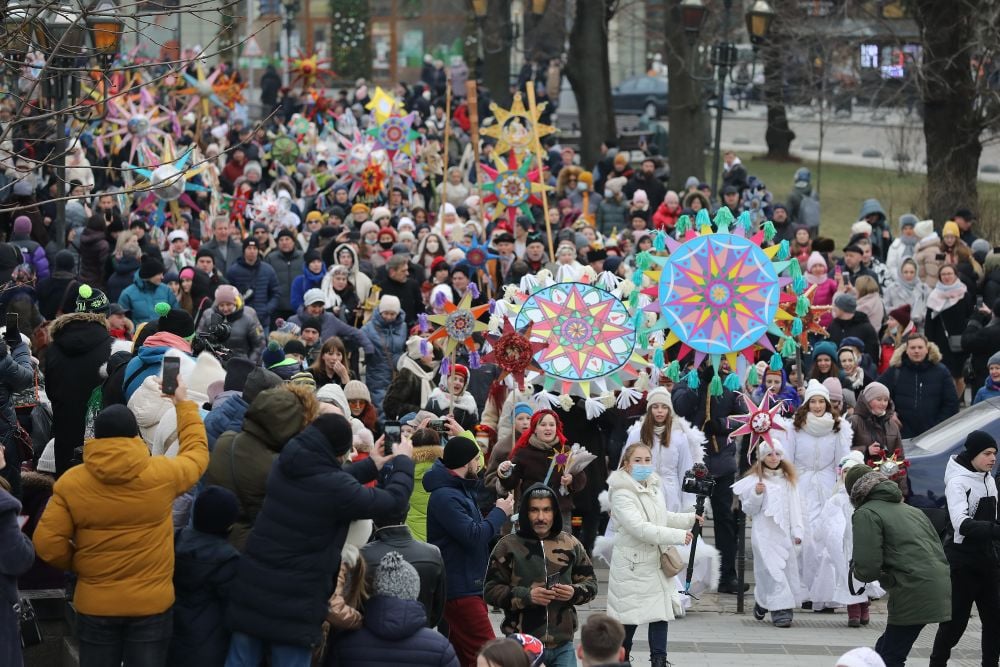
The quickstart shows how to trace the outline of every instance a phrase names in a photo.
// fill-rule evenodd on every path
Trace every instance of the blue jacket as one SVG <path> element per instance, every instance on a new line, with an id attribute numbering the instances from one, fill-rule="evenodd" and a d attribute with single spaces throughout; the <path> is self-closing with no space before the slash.
<path id="1" fill-rule="evenodd" d="M 37 280 L 42 280 L 49 277 L 50 273 L 50 266 L 44 248 L 38 243 L 25 236 L 22 238 L 15 238 L 9 242 L 20 249 L 25 259 L 25 263 L 29 264 L 33 268 Z"/>
<path id="2" fill-rule="evenodd" d="M 337 336 L 343 340 L 348 350 L 360 348 L 365 350 L 366 355 L 374 354 L 374 347 L 371 341 L 359 330 L 349 325 L 329 311 L 324 311 L 319 318 L 321 322 L 321 340 L 325 341 L 332 336 Z M 298 309 L 297 314 L 288 320 L 301 328 L 302 321 L 309 316 L 304 306 Z"/>
<path id="3" fill-rule="evenodd" d="M 315 646 L 321 639 L 321 630 L 340 565 L 340 557 L 350 522 L 357 519 L 370 518 L 377 522 L 393 520 L 404 512 L 413 486 L 413 461 L 406 457 L 397 457 L 384 488 L 367 488 L 362 485 L 377 478 L 378 472 L 372 458 L 342 468 L 322 433 L 312 425 L 284 445 L 268 476 L 264 503 L 248 539 L 231 595 L 227 618 L 230 629 L 266 641 L 304 647 Z"/>
<path id="4" fill-rule="evenodd" d="M 123 389 L 126 404 L 133 394 L 147 377 L 159 375 L 163 357 L 167 351 L 175 348 L 165 345 L 142 346 L 126 366 L 123 378 Z M 159 333 L 155 336 L 172 336 L 172 334 Z"/>
<path id="5" fill-rule="evenodd" d="M 322 281 L 326 273 L 326 265 L 324 262 L 322 270 L 318 274 L 312 273 L 309 269 L 307 263 L 303 267 L 302 274 L 294 278 L 291 285 L 291 291 L 290 300 L 291 308 L 297 311 L 304 305 L 304 295 L 306 291 L 313 288 L 320 289 L 322 285 Z"/>
<path id="6" fill-rule="evenodd" d="M 254 308 L 258 315 L 262 324 L 267 327 L 271 317 L 278 310 L 279 298 L 279 288 L 278 279 L 273 267 L 260 259 L 252 266 L 248 265 L 242 256 L 230 266 L 226 274 L 226 279 L 244 295 L 251 288 L 254 294 L 245 302 Z"/>
<path id="7" fill-rule="evenodd" d="M 461 478 L 451 473 L 439 458 L 424 476 L 422 482 L 424 489 L 431 493 L 427 509 L 427 541 L 440 549 L 445 564 L 448 600 L 464 597 L 482 595 L 490 550 L 490 542 L 496 536 L 507 519 L 506 513 L 494 506 L 484 519 L 476 503 L 476 488 L 478 480 Z"/>
<path id="8" fill-rule="evenodd" d="M 0 444 L 5 447 L 6 465 L 0 473 L 11 485 L 13 495 L 17 497 L 21 496 L 21 484 L 20 469 L 21 457 L 17 441 L 11 432 L 18 422 L 14 406 L 14 394 L 29 388 L 35 381 L 35 374 L 28 346 L 22 342 L 9 350 L 8 354 L 0 360 Z"/>
<path id="9" fill-rule="evenodd" d="M 165 283 L 156 285 L 139 277 L 137 270 L 132 284 L 123 290 L 118 300 L 119 305 L 128 312 L 131 319 L 136 326 L 159 317 L 154 310 L 157 303 L 164 302 L 174 308 L 179 307 L 173 292 Z"/>
<path id="10" fill-rule="evenodd" d="M 20 529 L 17 523 L 17 518 L 21 510 L 21 502 L 0 488 L 0 664 L 12 667 L 20 667 L 22 663 L 22 654 L 20 645 L 18 621 L 12 607 L 18 600 L 17 585 L 17 577 L 27 572 L 34 565 L 35 555 L 31 540 Z"/>
<path id="11" fill-rule="evenodd" d="M 230 588 L 235 575 L 240 554 L 225 538 L 204 533 L 187 525 L 175 535 L 175 563 L 173 580 L 176 598 L 173 609 L 174 631 L 170 646 L 169 664 L 178 666 L 195 665 L 222 665 L 228 653 L 230 634 L 224 623 L 224 614 Z"/>
<path id="12" fill-rule="evenodd" d="M 1000 386 L 993 383 L 991 379 L 988 376 L 984 384 L 976 393 L 972 404 L 974 405 L 988 399 L 1000 396 Z"/>
<path id="13" fill-rule="evenodd" d="M 112 257 L 111 262 L 113 271 L 106 281 L 106 294 L 110 302 L 117 303 L 123 291 L 132 284 L 135 275 L 140 266 L 140 262 L 138 258 L 130 255 L 125 255 L 120 258 Z"/>
<path id="14" fill-rule="evenodd" d="M 919 364 L 912 362 L 904 351 L 895 353 L 888 369 L 877 380 L 887 387 L 902 425 L 900 430 L 903 439 L 911 438 L 921 434 L 948 418 L 958 413 L 959 403 L 950 371 L 940 361 L 940 350 L 931 342 L 927 358 Z"/>
<path id="15" fill-rule="evenodd" d="M 387 665 L 433 667 L 459 667 L 460 663 L 449 640 L 435 630 L 426 627 L 426 613 L 422 604 L 417 601 L 379 595 L 370 599 L 365 606 L 363 625 L 359 630 L 341 635 L 332 647 L 339 665 L 382 667 Z"/>
<path id="16" fill-rule="evenodd" d="M 241 432 L 244 416 L 249 406 L 239 392 L 235 392 L 219 404 L 219 398 L 204 420 L 207 435 L 209 451 L 213 450 L 217 439 L 221 434 L 227 431 Z"/>
<path id="17" fill-rule="evenodd" d="M 381 411 L 382 401 L 392 380 L 392 375 L 401 354 L 405 352 L 407 333 L 404 314 L 400 314 L 394 322 L 388 323 L 382 319 L 380 312 L 376 308 L 368 322 L 364 324 L 361 330 L 371 343 L 375 353 L 366 356 L 367 371 L 366 381 L 372 396 L 372 403 Z"/>

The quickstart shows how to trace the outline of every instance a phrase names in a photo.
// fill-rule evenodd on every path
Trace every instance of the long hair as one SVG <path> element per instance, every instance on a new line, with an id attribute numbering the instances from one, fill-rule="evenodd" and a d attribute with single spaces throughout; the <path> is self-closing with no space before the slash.
<path id="1" fill-rule="evenodd" d="M 535 432 L 537 426 L 541 419 L 546 415 L 550 415 L 556 420 L 556 438 L 560 447 L 564 445 L 567 440 L 564 434 L 561 420 L 556 412 L 551 409 L 536 411 L 533 415 L 528 429 L 523 432 L 512 449 L 509 458 L 512 461 L 517 451 L 524 447 L 528 446 L 531 435 Z"/>
<path id="2" fill-rule="evenodd" d="M 817 364 L 813 364 L 810 374 L 810 379 L 815 379 L 821 382 L 828 378 L 833 378 L 835 379 L 839 377 L 840 369 L 836 359 L 831 359 L 831 365 L 830 370 L 826 373 L 820 371 Z"/>
<path id="3" fill-rule="evenodd" d="M 784 474 L 786 478 L 793 487 L 797 484 L 797 472 L 795 467 L 791 462 L 782 457 L 778 467 Z M 763 457 L 758 457 L 743 476 L 755 476 L 762 479 L 764 473 L 765 467 L 763 463 Z"/>
<path id="4" fill-rule="evenodd" d="M 809 411 L 808 401 L 804 401 L 794 413 L 793 420 L 793 426 L 796 430 L 800 430 L 804 427 Z M 839 433 L 841 423 L 839 411 L 831 404 L 829 400 L 824 398 L 827 412 L 831 413 L 834 421 L 833 432 Z"/>
<path id="5" fill-rule="evenodd" d="M 649 407 L 648 407 L 640 429 L 640 441 L 649 446 L 654 445 L 656 436 L 654 432 L 655 424 Z M 673 423 L 673 411 L 669 406 L 665 424 L 666 428 L 661 436 L 658 444 L 664 447 L 669 447 L 672 427 Z"/>
<path id="6" fill-rule="evenodd" d="M 624 451 L 619 465 L 619 469 L 624 469 L 626 463 L 638 448 L 646 448 L 652 455 L 652 451 L 650 445 L 642 441 L 641 441 L 630 444 Z"/>
<path id="7" fill-rule="evenodd" d="M 339 351 L 342 356 L 342 362 L 345 367 L 349 367 L 349 362 L 345 346 L 342 340 L 336 336 L 332 336 L 325 341 L 322 346 L 320 351 L 310 369 L 325 376 L 326 372 L 323 356 L 328 353 L 335 350 Z"/>
<path id="8" fill-rule="evenodd" d="M 365 406 L 357 418 L 363 423 L 366 428 L 373 431 L 377 421 L 377 411 L 371 403 L 366 401 Z"/>

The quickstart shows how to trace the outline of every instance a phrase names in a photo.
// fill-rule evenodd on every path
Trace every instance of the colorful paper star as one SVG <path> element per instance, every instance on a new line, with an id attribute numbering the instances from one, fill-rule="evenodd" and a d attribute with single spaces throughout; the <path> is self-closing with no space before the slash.
<path id="1" fill-rule="evenodd" d="M 765 392 L 758 406 L 748 395 L 740 393 L 747 409 L 747 414 L 730 416 L 728 421 L 740 423 L 742 425 L 730 434 L 731 439 L 744 435 L 750 435 L 750 442 L 748 450 L 748 457 L 763 441 L 773 446 L 773 431 L 785 432 L 784 427 L 779 423 L 778 416 L 783 406 L 784 400 L 775 401 L 770 392 Z"/>
<path id="2" fill-rule="evenodd" d="M 374 113 L 376 123 L 380 125 L 398 110 L 402 109 L 401 103 L 394 97 L 377 85 L 375 94 L 365 106 L 366 109 Z"/>
<path id="3" fill-rule="evenodd" d="M 504 217 L 508 219 L 511 229 L 515 227 L 517 215 L 525 215 L 532 218 L 531 206 L 541 206 L 543 202 L 539 194 L 552 188 L 542 183 L 538 168 L 531 169 L 532 156 L 527 154 L 520 164 L 516 152 L 509 152 L 506 165 L 498 152 L 493 152 L 496 169 L 482 164 L 482 170 L 489 180 L 484 180 L 483 189 L 485 193 L 483 200 L 485 204 L 494 203 L 493 221 Z"/>
<path id="4" fill-rule="evenodd" d="M 796 298 L 794 294 L 782 293 L 780 309 L 788 315 L 789 319 L 781 319 L 776 323 L 785 335 L 796 340 L 804 354 L 810 351 L 809 337 L 811 333 L 823 338 L 828 337 L 828 332 L 820 323 L 821 317 L 830 310 L 832 306 L 817 306 L 812 303 L 817 285 L 812 285 L 800 296 Z M 795 317 L 799 319 L 800 325 L 795 325 Z"/>
<path id="5" fill-rule="evenodd" d="M 534 116 L 524 106 L 520 92 L 516 93 L 510 110 L 506 110 L 493 103 L 489 107 L 496 120 L 495 124 L 480 129 L 482 135 L 496 139 L 497 143 L 494 150 L 502 155 L 512 150 L 521 158 L 527 153 L 538 154 L 538 140 L 556 130 L 553 126 L 541 124 L 538 120 L 546 104 L 537 105 Z"/>
<path id="6" fill-rule="evenodd" d="M 489 328 L 486 323 L 479 321 L 479 318 L 489 311 L 489 304 L 471 307 L 472 296 L 470 292 L 466 294 L 457 306 L 447 301 L 443 305 L 445 312 L 441 314 L 428 316 L 426 320 L 440 326 L 428 338 L 429 342 L 445 338 L 445 354 L 449 357 L 459 344 L 464 344 L 470 352 L 475 351 L 476 345 L 473 339 L 473 333 L 485 331 Z"/>
<path id="7" fill-rule="evenodd" d="M 510 319 L 505 318 L 501 332 L 486 335 L 491 350 L 483 356 L 482 362 L 495 364 L 502 370 L 495 382 L 500 383 L 509 375 L 514 378 L 519 390 L 524 391 L 526 371 L 543 372 L 535 361 L 534 356 L 548 345 L 548 341 L 531 341 L 533 323 L 530 322 L 520 330 L 516 329 Z"/>

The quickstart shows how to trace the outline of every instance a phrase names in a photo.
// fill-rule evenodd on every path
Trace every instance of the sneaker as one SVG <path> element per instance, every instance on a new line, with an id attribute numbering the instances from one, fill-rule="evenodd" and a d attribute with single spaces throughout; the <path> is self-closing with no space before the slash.
<path id="1" fill-rule="evenodd" d="M 764 620 L 765 617 L 768 612 L 768 610 L 755 603 L 753 611 L 753 615 L 756 620 L 760 621 Z"/>
<path id="2" fill-rule="evenodd" d="M 806 601 L 802 603 L 801 608 L 805 610 L 812 610 L 814 604 L 810 601 Z"/>

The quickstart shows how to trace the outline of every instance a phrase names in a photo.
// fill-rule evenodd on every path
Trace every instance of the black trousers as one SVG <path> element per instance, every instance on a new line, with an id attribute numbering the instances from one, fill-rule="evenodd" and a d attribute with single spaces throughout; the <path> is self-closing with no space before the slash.
<path id="1" fill-rule="evenodd" d="M 720 578 L 721 583 L 736 581 L 736 571 L 735 567 L 737 543 L 736 530 L 737 526 L 733 509 L 733 495 L 731 487 L 735 480 L 735 473 L 716 477 L 716 485 L 710 498 L 715 536 L 715 546 L 720 552 L 721 567 Z"/>
<path id="2" fill-rule="evenodd" d="M 910 651 L 925 625 L 899 625 L 887 624 L 885 632 L 876 642 L 875 650 L 883 660 L 887 667 L 904 667 Z"/>
<path id="3" fill-rule="evenodd" d="M 930 659 L 930 667 L 947 665 L 952 650 L 957 644 L 966 630 L 973 603 L 977 608 L 982 624 L 982 666 L 995 667 L 1000 659 L 1000 635 L 997 630 L 1000 626 L 1000 569 L 992 568 L 955 567 L 951 568 L 952 596 L 952 606 L 951 621 L 939 625 Z"/>

